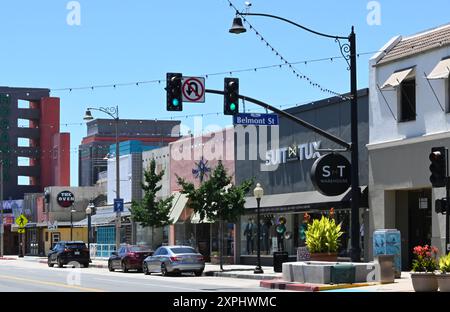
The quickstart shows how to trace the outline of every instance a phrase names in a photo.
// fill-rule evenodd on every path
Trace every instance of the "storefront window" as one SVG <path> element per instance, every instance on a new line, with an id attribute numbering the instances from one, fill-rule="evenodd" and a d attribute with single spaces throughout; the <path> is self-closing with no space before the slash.
<path id="1" fill-rule="evenodd" d="M 260 245 L 261 255 L 270 255 L 274 252 L 285 251 L 292 255 L 296 255 L 298 247 L 305 246 L 306 242 L 307 218 L 310 222 L 321 217 L 327 211 L 311 211 L 311 212 L 288 214 L 260 214 L 260 221 L 261 230 L 260 241 Z M 241 217 L 240 235 L 241 247 L 241 255 L 257 255 L 257 214 L 252 214 Z M 341 238 L 341 244 L 339 250 L 340 256 L 347 256 L 348 241 L 349 233 L 349 223 L 350 213 L 346 210 L 341 210 L 335 213 L 336 222 L 341 224 L 344 233 Z"/>

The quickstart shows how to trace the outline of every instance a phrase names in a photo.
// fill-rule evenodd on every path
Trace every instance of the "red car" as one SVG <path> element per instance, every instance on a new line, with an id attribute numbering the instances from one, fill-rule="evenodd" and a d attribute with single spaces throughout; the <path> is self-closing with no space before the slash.
<path id="1" fill-rule="evenodd" d="M 121 269 L 125 273 L 131 270 L 137 270 L 142 273 L 142 264 L 144 259 L 149 256 L 153 254 L 150 248 L 146 246 L 127 245 L 120 247 L 118 252 L 113 252 L 108 261 L 108 269 L 112 272 L 117 269 Z"/>

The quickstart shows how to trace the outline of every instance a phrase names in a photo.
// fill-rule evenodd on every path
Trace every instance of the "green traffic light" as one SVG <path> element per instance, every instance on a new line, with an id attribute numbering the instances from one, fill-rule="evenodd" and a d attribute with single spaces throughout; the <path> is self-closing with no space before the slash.
<path id="1" fill-rule="evenodd" d="M 172 102 L 173 106 L 178 106 L 179 104 L 179 100 L 177 99 L 173 99 Z"/>
<path id="2" fill-rule="evenodd" d="M 230 110 L 234 111 L 236 109 L 236 105 L 233 103 L 231 103 L 230 106 Z"/>

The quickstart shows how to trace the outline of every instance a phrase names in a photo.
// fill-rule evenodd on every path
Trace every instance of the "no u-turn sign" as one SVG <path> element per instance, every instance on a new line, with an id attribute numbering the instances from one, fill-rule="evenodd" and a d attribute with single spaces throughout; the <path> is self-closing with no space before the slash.
<path id="1" fill-rule="evenodd" d="M 183 102 L 187 102 L 204 103 L 205 101 L 205 77 L 183 77 L 182 82 L 182 86 Z"/>

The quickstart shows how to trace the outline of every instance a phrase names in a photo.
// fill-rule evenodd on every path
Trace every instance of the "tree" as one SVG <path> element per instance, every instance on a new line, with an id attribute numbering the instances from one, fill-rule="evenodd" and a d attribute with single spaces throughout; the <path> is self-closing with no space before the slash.
<path id="1" fill-rule="evenodd" d="M 209 179 L 205 181 L 196 189 L 194 184 L 186 181 L 186 180 L 177 176 L 177 182 L 182 188 L 181 193 L 186 194 L 189 200 L 190 206 L 195 212 L 199 214 L 201 223 L 205 218 L 214 222 L 219 222 L 219 245 L 220 269 L 223 270 L 222 246 L 223 238 L 223 225 L 224 221 L 231 223 L 236 223 L 241 215 L 245 214 L 245 196 L 248 192 L 254 183 L 254 179 L 245 180 L 239 185 L 232 184 L 232 177 L 228 175 L 221 161 L 219 161 L 218 165 L 213 171 Z"/>
<path id="2" fill-rule="evenodd" d="M 170 212 L 172 205 L 173 196 L 163 199 L 157 200 L 157 192 L 161 190 L 162 185 L 158 185 L 165 173 L 164 169 L 160 173 L 156 173 L 156 163 L 154 159 L 152 159 L 148 167 L 144 172 L 144 183 L 140 183 L 144 193 L 143 199 L 139 202 L 133 201 L 130 209 L 132 218 L 135 222 L 139 222 L 142 227 L 152 227 L 152 249 L 154 242 L 154 229 L 160 227 L 172 224 L 173 220 L 170 217 Z"/>

